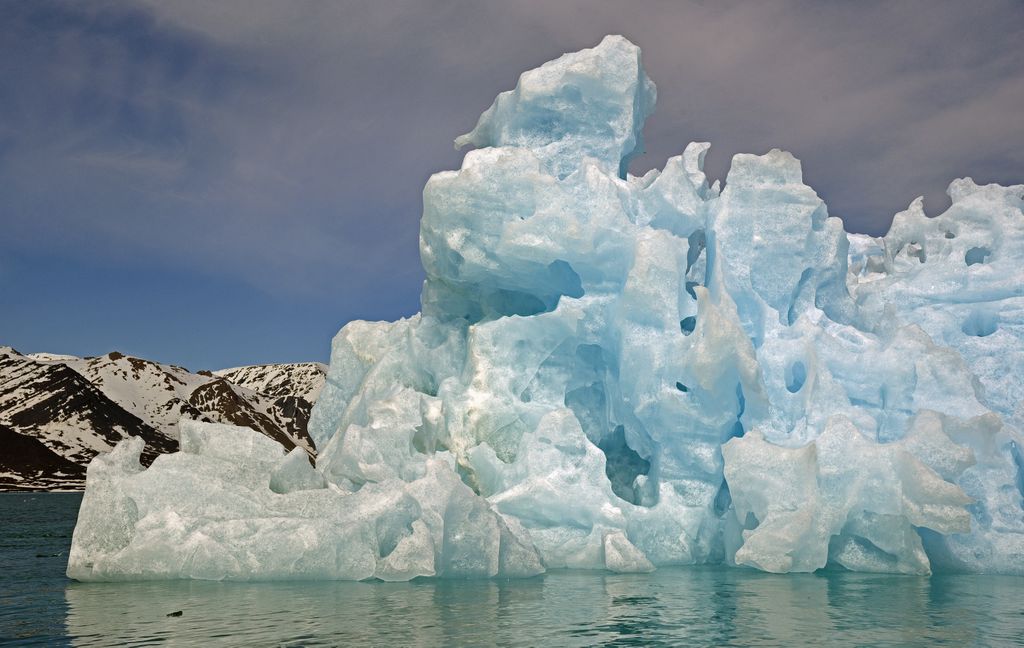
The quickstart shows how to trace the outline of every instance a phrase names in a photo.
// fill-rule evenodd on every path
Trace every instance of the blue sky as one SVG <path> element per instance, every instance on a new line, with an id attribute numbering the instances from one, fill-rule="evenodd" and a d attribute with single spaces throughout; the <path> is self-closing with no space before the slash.
<path id="1" fill-rule="evenodd" d="M 422 185 L 431 172 L 457 167 L 462 156 L 450 144 L 521 72 L 565 52 L 596 44 L 605 33 L 622 33 L 640 45 L 659 92 L 658 107 L 645 132 L 648 152 L 633 162 L 635 173 L 659 166 L 693 140 L 709 140 L 708 173 L 722 179 L 733 153 L 786 148 L 803 160 L 805 177 L 851 230 L 883 234 L 893 214 L 923 194 L 930 214 L 942 209 L 947 182 L 968 174 L 980 182 L 1022 182 L 1024 172 L 1024 6 L 1014 1 L 889 3 L 687 2 L 354 2 L 223 0 L 65 2 L 0 0 L 0 342 L 22 350 L 94 355 L 114 349 L 195 369 L 277 361 L 326 360 L 331 336 L 348 319 L 391 319 L 416 312 L 421 279 L 417 247 Z"/>

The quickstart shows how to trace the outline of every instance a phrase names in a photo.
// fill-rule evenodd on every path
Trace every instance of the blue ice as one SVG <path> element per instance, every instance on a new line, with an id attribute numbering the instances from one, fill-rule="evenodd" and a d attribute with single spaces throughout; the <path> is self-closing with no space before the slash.
<path id="1" fill-rule="evenodd" d="M 724 183 L 710 182 L 702 170 L 708 143 L 692 143 L 663 167 L 638 177 L 626 173 L 657 95 L 635 44 L 611 35 L 594 48 L 569 54 L 523 74 L 514 90 L 502 93 L 458 145 L 470 147 L 459 170 L 436 173 L 425 186 L 419 250 L 426 273 L 420 314 L 394 322 L 350 322 L 334 338 L 329 376 L 309 426 L 319 451 L 315 466 L 251 430 L 190 422 L 181 424 L 181 451 L 140 467 L 141 440 L 130 439 L 92 463 L 67 573 L 80 581 L 161 578 L 249 579 L 310 578 L 405 580 L 419 576 L 466 577 L 527 576 L 562 567 L 633 572 L 669 565 L 724 563 L 776 572 L 811 571 L 832 565 L 854 570 L 924 574 L 940 569 L 1024 574 L 1024 186 L 977 185 L 968 178 L 951 183 L 949 210 L 928 218 L 918 198 L 880 239 L 848 233 L 803 179 L 800 162 L 786 151 L 736 155 Z"/>

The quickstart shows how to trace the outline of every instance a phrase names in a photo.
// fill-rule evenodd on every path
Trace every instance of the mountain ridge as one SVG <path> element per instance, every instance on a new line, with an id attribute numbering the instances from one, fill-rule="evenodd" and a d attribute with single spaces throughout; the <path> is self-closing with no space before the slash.
<path id="1" fill-rule="evenodd" d="M 147 443 L 142 463 L 148 465 L 157 455 L 177 451 L 177 422 L 183 418 L 251 427 L 289 448 L 301 447 L 313 457 L 316 449 L 306 430 L 311 409 L 324 383 L 327 366 L 316 362 L 261 365 L 192 372 L 180 366 L 159 363 L 114 351 L 101 356 L 83 357 L 45 353 L 23 354 L 8 346 L 0 346 L 0 490 L 77 490 L 84 486 L 85 467 L 96 454 L 107 451 L 126 436 L 141 436 Z"/>

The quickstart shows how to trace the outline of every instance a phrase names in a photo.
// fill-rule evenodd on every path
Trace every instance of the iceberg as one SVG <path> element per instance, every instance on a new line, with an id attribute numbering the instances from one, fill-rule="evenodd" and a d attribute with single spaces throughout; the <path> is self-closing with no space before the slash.
<path id="1" fill-rule="evenodd" d="M 309 431 L 318 449 L 314 467 L 305 451 L 285 449 L 250 429 L 182 421 L 179 450 L 140 467 L 141 439 L 129 439 L 91 463 L 67 574 L 83 581 L 161 578 L 405 580 L 418 577 L 525 577 L 560 567 L 642 573 L 661 566 L 717 563 L 777 572 L 807 572 L 825 568 L 919 574 L 940 570 L 1024 574 L 1024 189 L 956 180 L 949 187 L 952 207 L 929 218 L 917 199 L 881 239 L 849 233 L 802 178 L 801 162 L 784 151 L 735 156 L 723 185 L 704 176 L 705 143 L 692 143 L 660 169 L 635 177 L 626 171 L 657 97 L 635 44 L 611 35 L 591 49 L 570 53 L 523 74 L 514 90 L 502 93 L 457 146 L 471 146 L 459 170 L 436 173 L 424 187 L 420 253 L 426 276 L 418 315 L 394 322 L 349 322 L 334 339 L 327 382 L 313 411 Z"/>

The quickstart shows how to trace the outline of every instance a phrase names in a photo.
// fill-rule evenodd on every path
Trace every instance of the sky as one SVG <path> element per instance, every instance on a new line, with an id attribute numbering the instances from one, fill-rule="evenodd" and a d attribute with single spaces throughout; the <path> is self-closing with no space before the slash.
<path id="1" fill-rule="evenodd" d="M 945 188 L 956 177 L 1008 184 L 1024 182 L 1024 4 L 1018 0 L 963 2 L 688 2 L 547 0 L 332 2 L 321 0 L 209 0 L 64 2 L 0 0 L 0 343 L 23 351 L 97 355 L 114 350 L 197 369 L 275 362 L 328 360 L 331 336 L 349 319 L 394 319 L 416 313 L 423 274 L 417 255 L 422 186 L 431 173 L 460 166 L 451 140 L 470 130 L 497 93 L 514 87 L 519 74 L 563 53 L 596 45 L 604 34 L 621 33 L 641 47 L 647 71 L 658 87 L 658 107 L 645 128 L 646 153 L 631 163 L 634 174 L 658 167 L 692 141 L 711 141 L 705 169 L 712 179 L 724 179 L 733 154 L 784 148 L 803 160 L 805 179 L 852 231 L 883 235 L 893 216 L 921 194 L 931 216 L 946 207 Z"/>

